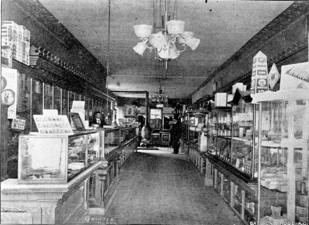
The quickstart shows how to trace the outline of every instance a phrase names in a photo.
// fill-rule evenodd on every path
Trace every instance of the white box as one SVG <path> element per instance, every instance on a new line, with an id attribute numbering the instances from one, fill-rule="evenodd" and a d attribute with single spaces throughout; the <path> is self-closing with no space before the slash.
<path id="1" fill-rule="evenodd" d="M 228 97 L 227 93 L 216 93 L 215 96 L 215 107 L 226 107 L 227 105 L 227 95 Z"/>

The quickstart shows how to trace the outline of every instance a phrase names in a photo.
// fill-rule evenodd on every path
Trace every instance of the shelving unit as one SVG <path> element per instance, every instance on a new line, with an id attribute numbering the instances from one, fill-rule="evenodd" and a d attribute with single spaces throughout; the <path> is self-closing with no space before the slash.
<path id="1" fill-rule="evenodd" d="M 259 145 L 260 158 L 259 163 L 259 189 L 258 193 L 259 207 L 259 222 L 270 216 L 272 220 L 287 220 L 291 223 L 304 223 L 308 224 L 309 219 L 308 212 L 308 190 L 309 186 L 308 179 L 308 174 L 309 168 L 308 164 L 309 158 L 308 153 L 309 125 L 309 99 L 306 90 L 298 89 L 293 90 L 282 90 L 275 92 L 267 92 L 254 95 L 253 99 L 255 103 L 259 103 L 259 119 L 264 117 L 268 118 L 268 122 L 261 120 L 260 124 L 259 135 L 260 144 Z M 273 193 L 271 199 L 267 193 Z"/>
<path id="2" fill-rule="evenodd" d="M 257 160 L 254 146 L 255 116 L 254 105 L 247 101 L 247 96 L 237 90 L 238 97 L 234 95 L 234 98 L 231 102 L 231 107 L 220 107 L 216 108 L 210 113 L 208 122 L 207 149 L 206 157 L 213 172 L 208 174 L 208 180 L 210 180 L 209 176 L 213 176 L 213 185 L 215 189 L 222 197 L 240 219 L 246 224 L 257 220 L 257 180 L 254 176 L 256 163 L 252 163 Z"/>

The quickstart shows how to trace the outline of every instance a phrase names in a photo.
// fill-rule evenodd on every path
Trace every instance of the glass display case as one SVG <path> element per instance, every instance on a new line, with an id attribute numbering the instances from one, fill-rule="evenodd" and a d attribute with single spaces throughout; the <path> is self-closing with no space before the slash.
<path id="1" fill-rule="evenodd" d="M 19 148 L 18 183 L 65 183 L 69 181 L 81 172 L 91 165 L 104 157 L 102 143 L 100 136 L 103 134 L 100 131 L 96 132 L 88 132 L 69 135 L 63 135 L 59 134 L 47 135 L 38 134 L 22 135 L 19 138 Z"/>
<path id="2" fill-rule="evenodd" d="M 223 198 L 224 200 L 229 203 L 231 199 L 231 185 L 229 177 L 225 175 L 223 175 L 223 182 L 222 180 L 223 184 L 222 190 Z"/>
<path id="3" fill-rule="evenodd" d="M 105 129 L 104 149 L 105 154 L 107 154 L 114 150 L 115 149 L 120 145 L 120 130 L 117 128 L 113 129 Z"/>
<path id="4" fill-rule="evenodd" d="M 207 127 L 208 131 L 207 136 L 207 153 L 213 155 L 217 155 L 217 150 L 216 146 L 217 134 L 216 126 L 217 122 L 217 117 L 215 112 L 210 112 L 212 113 L 208 114 Z"/>
<path id="5" fill-rule="evenodd" d="M 253 190 L 245 190 L 244 193 L 244 198 L 245 196 L 244 203 L 244 220 L 248 223 L 251 221 L 256 221 L 257 215 L 258 204 L 256 192 L 255 191 L 256 189 L 255 186 Z"/>
<path id="6" fill-rule="evenodd" d="M 136 128 L 134 127 L 123 128 L 125 127 L 121 128 L 104 128 L 104 153 L 107 154 L 121 146 L 122 143 L 127 141 L 135 137 L 136 135 Z"/>
<path id="7" fill-rule="evenodd" d="M 303 223 L 308 224 L 308 190 L 309 150 L 309 98 L 307 90 L 298 89 L 294 90 L 285 90 L 274 92 L 267 92 L 260 94 L 256 94 L 253 99 L 255 103 L 259 103 L 259 114 L 258 118 L 259 126 L 259 143 L 258 147 L 259 153 L 259 206 L 259 221 L 262 222 L 266 220 L 279 221 L 287 220 L 291 223 Z"/>
<path id="8" fill-rule="evenodd" d="M 241 215 L 242 211 L 242 192 L 240 186 L 232 181 L 231 182 L 231 200 L 232 198 L 231 205 L 232 209 L 239 215 Z"/>
<path id="9" fill-rule="evenodd" d="M 208 126 L 207 143 L 207 153 L 214 155 L 226 162 L 231 162 L 231 142 L 232 126 L 232 122 L 231 107 L 225 108 L 217 108 L 212 111 L 209 115 L 207 128 Z"/>
<path id="10" fill-rule="evenodd" d="M 233 104 L 232 111 L 232 141 L 231 160 L 231 164 L 240 171 L 245 174 L 252 178 L 257 177 L 256 168 L 256 153 L 253 148 L 254 144 L 255 131 L 254 130 L 256 126 L 255 121 L 255 106 L 241 98 L 237 103 Z"/>

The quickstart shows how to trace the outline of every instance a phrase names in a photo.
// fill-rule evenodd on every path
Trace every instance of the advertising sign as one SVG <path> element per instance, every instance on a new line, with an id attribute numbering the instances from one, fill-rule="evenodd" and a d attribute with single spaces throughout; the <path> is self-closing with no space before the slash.
<path id="1" fill-rule="evenodd" d="M 263 92 L 267 90 L 268 90 L 267 77 L 268 77 L 267 58 L 267 56 L 260 51 L 254 56 L 253 61 L 252 73 L 251 82 L 251 93 L 256 93 Z"/>

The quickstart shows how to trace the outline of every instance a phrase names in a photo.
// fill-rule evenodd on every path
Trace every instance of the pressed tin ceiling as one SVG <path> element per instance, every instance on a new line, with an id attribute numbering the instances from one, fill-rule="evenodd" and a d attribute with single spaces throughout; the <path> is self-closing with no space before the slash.
<path id="1" fill-rule="evenodd" d="M 204 0 L 177 0 L 177 18 L 185 21 L 185 28 L 194 32 L 196 37 L 201 39 L 200 45 L 194 52 L 188 49 L 175 60 L 168 62 L 168 69 L 166 78 L 161 81 L 163 91 L 171 98 L 185 98 L 198 88 L 211 72 L 229 58 L 260 30 L 289 6 L 293 2 L 287 1 L 225 1 L 219 0 L 215 1 L 209 0 L 206 4 Z M 159 78 L 165 77 L 164 63 L 155 61 L 153 55 L 147 51 L 142 58 L 131 49 L 140 40 L 134 35 L 133 24 L 153 24 L 153 0 L 111 0 L 111 31 L 110 54 L 110 75 L 107 79 L 108 88 L 113 91 L 142 91 L 157 92 L 159 87 Z M 107 60 L 108 0 L 39 0 L 87 49 L 105 65 Z"/>

